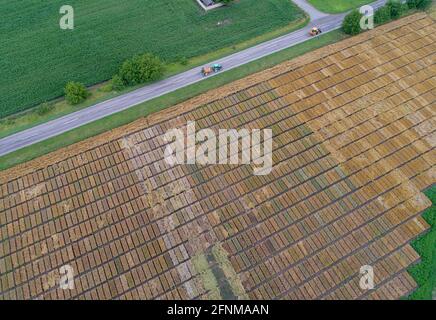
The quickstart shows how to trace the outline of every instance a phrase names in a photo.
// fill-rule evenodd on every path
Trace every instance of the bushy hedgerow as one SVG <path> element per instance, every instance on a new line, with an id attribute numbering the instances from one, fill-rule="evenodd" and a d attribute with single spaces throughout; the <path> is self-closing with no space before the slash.
<path id="1" fill-rule="evenodd" d="M 123 81 L 121 77 L 117 74 L 112 77 L 110 85 L 111 85 L 111 89 L 115 91 L 121 91 L 125 86 Z"/>
<path id="2" fill-rule="evenodd" d="M 131 86 L 152 81 L 156 80 L 162 76 L 164 68 L 163 64 L 159 58 L 151 54 L 147 53 L 146 54 L 138 55 L 132 58 L 125 61 L 122 65 L 119 71 L 118 75 L 121 79 L 124 85 Z"/>
<path id="3" fill-rule="evenodd" d="M 387 6 L 383 6 L 375 12 L 374 17 L 374 22 L 377 24 L 382 24 L 387 22 L 391 20 L 390 10 Z"/>
<path id="4" fill-rule="evenodd" d="M 433 0 L 407 0 L 407 4 L 410 9 L 416 8 L 417 9 L 423 10 L 428 8 L 431 5 L 432 1 Z"/>
<path id="5" fill-rule="evenodd" d="M 412 9 L 417 7 L 418 0 L 406 0 L 406 3 L 409 8 Z"/>
<path id="6" fill-rule="evenodd" d="M 395 19 L 399 18 L 403 15 L 409 10 L 418 9 L 423 10 L 427 8 L 431 4 L 432 0 L 408 0 L 404 3 L 399 0 L 389 0 L 386 5 L 380 8 L 375 12 L 374 17 L 374 22 L 377 24 L 382 24 Z"/>
<path id="7" fill-rule="evenodd" d="M 421 10 L 424 10 L 428 8 L 432 5 L 432 1 L 434 0 L 418 0 L 417 8 Z"/>

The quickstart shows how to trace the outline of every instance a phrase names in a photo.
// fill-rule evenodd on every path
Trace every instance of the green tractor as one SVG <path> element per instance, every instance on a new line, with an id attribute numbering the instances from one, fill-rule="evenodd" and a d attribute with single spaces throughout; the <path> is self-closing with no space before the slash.
<path id="1" fill-rule="evenodd" d="M 212 66 L 204 67 L 202 68 L 201 72 L 203 76 L 207 76 L 213 73 L 216 73 L 222 70 L 223 69 L 222 65 L 218 64 L 213 64 Z"/>

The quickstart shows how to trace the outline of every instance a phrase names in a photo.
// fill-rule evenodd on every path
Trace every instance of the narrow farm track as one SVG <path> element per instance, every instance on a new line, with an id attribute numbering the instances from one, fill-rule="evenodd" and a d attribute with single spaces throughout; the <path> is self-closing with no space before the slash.
<path id="1" fill-rule="evenodd" d="M 0 156 L 4 155 L 71 130 L 142 103 L 203 80 L 205 79 L 200 75 L 200 68 L 193 69 L 147 86 L 121 96 L 106 101 L 51 121 L 20 132 L 4 138 L 0 140 Z M 320 27 L 325 32 L 333 31 L 340 27 L 345 14 L 335 15 L 329 15 L 323 14 L 313 8 L 304 1 L 300 0 L 295 2 L 301 5 L 303 9 L 306 9 L 311 17 L 315 19 L 306 27 L 302 29 L 284 36 L 266 42 L 210 63 L 221 63 L 224 67 L 224 71 L 233 69 L 250 62 L 306 41 L 310 39 L 308 33 L 311 27 L 315 25 Z M 381 6 L 387 1 L 383 0 L 378 0 L 372 5 L 376 8 Z"/>

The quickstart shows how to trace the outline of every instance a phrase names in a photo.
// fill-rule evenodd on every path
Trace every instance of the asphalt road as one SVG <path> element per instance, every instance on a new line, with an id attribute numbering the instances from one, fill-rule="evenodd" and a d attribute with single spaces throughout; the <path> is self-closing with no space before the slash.
<path id="1" fill-rule="evenodd" d="M 200 81 L 204 79 L 200 72 L 201 68 L 195 68 L 131 92 L 100 103 L 51 121 L 20 132 L 4 138 L 0 140 L 0 156 L 4 155 L 79 127 L 118 112 Z M 345 14 L 333 15 L 326 15 L 312 8 L 303 0 L 295 0 L 312 18 L 311 23 L 304 28 L 239 52 L 212 62 L 223 64 L 224 72 L 290 47 L 308 40 L 312 37 L 308 35 L 310 29 L 314 26 L 320 27 L 324 33 L 340 28 Z M 372 4 L 374 8 L 382 6 L 386 1 L 380 0 Z"/>

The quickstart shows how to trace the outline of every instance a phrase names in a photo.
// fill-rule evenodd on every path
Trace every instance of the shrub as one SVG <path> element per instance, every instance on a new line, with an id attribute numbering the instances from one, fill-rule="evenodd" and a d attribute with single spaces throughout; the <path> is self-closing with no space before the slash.
<path id="1" fill-rule="evenodd" d="M 417 8 L 418 0 L 407 0 L 406 3 L 408 7 L 408 8 L 412 9 Z"/>
<path id="2" fill-rule="evenodd" d="M 374 17 L 374 22 L 377 24 L 382 24 L 387 22 L 391 20 L 390 10 L 387 6 L 383 6 L 375 12 Z"/>
<path id="3" fill-rule="evenodd" d="M 180 57 L 179 63 L 184 66 L 186 66 L 188 63 L 189 62 L 187 58 L 186 57 L 182 57 L 181 59 Z"/>
<path id="4" fill-rule="evenodd" d="M 412 9 L 416 8 L 421 10 L 426 9 L 431 5 L 432 1 L 433 0 L 408 0 L 406 1 L 408 8 Z"/>
<path id="5" fill-rule="evenodd" d="M 118 75 L 114 75 L 111 80 L 111 89 L 116 91 L 120 91 L 125 87 L 122 78 Z"/>
<path id="6" fill-rule="evenodd" d="M 67 102 L 73 105 L 79 104 L 87 99 L 89 95 L 89 93 L 86 88 L 82 83 L 72 81 L 72 82 L 67 83 L 67 84 L 64 91 L 65 91 L 65 95 Z"/>
<path id="7" fill-rule="evenodd" d="M 345 18 L 343 22 L 342 27 L 343 30 L 346 34 L 355 35 L 361 32 L 360 21 L 363 16 L 358 10 L 354 10 L 348 14 Z"/>
<path id="8" fill-rule="evenodd" d="M 423 10 L 428 8 L 432 4 L 432 0 L 417 0 L 416 8 Z"/>
<path id="9" fill-rule="evenodd" d="M 390 15 L 391 19 L 396 19 L 400 17 L 402 13 L 403 9 L 403 7 L 400 1 L 396 0 L 389 0 L 386 5 L 390 12 Z"/>
<path id="10" fill-rule="evenodd" d="M 125 61 L 120 68 L 119 75 L 124 85 L 135 85 L 147 82 L 156 80 L 162 75 L 163 71 L 163 64 L 158 57 L 151 54 L 144 54 L 142 55 L 137 55 L 130 59 Z"/>
<path id="11" fill-rule="evenodd" d="M 44 115 L 50 112 L 54 109 L 54 105 L 46 102 L 44 103 L 43 103 L 36 109 L 36 113 L 40 116 Z"/>

